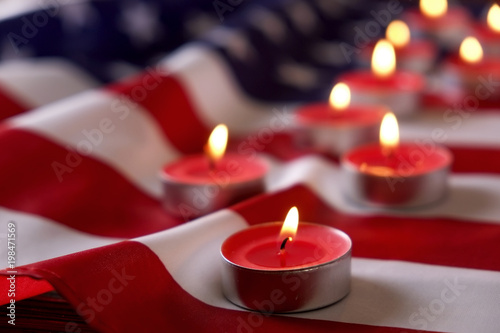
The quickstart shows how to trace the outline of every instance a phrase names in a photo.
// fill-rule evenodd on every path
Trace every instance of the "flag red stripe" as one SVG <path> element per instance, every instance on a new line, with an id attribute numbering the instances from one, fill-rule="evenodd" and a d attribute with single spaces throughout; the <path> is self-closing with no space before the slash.
<path id="1" fill-rule="evenodd" d="M 151 113 L 171 143 L 180 151 L 186 154 L 191 153 L 202 152 L 202 149 L 211 131 L 200 119 L 191 103 L 185 90 L 177 79 L 173 75 L 163 76 L 153 70 L 144 72 L 138 76 L 124 82 L 117 83 L 107 88 L 118 94 L 122 94 L 139 104 Z"/>
<path id="2" fill-rule="evenodd" d="M 89 156 L 80 156 L 81 161 L 76 164 L 74 159 L 68 159 L 69 151 L 62 147 L 34 134 L 21 130 L 8 128 L 0 131 L 0 162 L 2 191 L 0 191 L 0 205 L 11 209 L 39 215 L 61 223 L 78 230 L 97 235 L 128 238 L 136 237 L 172 227 L 182 222 L 166 214 L 159 201 L 145 194 L 109 166 Z M 29 161 L 19 158 L 13 158 L 20 153 L 30 157 Z M 60 175 L 59 180 L 54 167 L 68 172 L 59 171 Z"/>
<path id="3" fill-rule="evenodd" d="M 467 173 L 489 173 L 496 174 L 500 173 L 500 159 L 497 157 L 500 156 L 500 148 L 469 147 L 452 147 L 449 149 L 453 152 L 454 160 L 452 169 L 454 172 Z"/>
<path id="4" fill-rule="evenodd" d="M 66 298 L 89 324 L 103 332 L 138 332 L 161 331 L 184 332 L 202 332 L 208 328 L 214 332 L 251 332 L 255 331 L 278 332 L 375 332 L 401 332 L 401 329 L 297 318 L 265 315 L 252 312 L 229 310 L 211 306 L 196 299 L 178 285 L 155 254 L 143 244 L 131 241 L 127 241 L 100 248 L 93 249 L 19 268 L 20 272 L 45 279 L 55 286 L 56 290 Z M 133 320 L 123 320 L 123 318 L 136 318 Z M 87 273 L 82 276 L 82 270 Z M 92 276 L 90 282 L 87 276 Z"/>
<path id="5" fill-rule="evenodd" d="M 15 99 L 9 94 L 0 86 L 0 103 L 1 107 L 0 112 L 0 120 L 3 120 L 15 115 L 19 114 L 29 109 L 27 106 L 22 104 L 22 103 Z"/>
<path id="6" fill-rule="evenodd" d="M 498 241 L 500 237 L 500 225 L 489 224 L 469 221 L 463 221 L 447 218 L 402 217 L 381 215 L 359 216 L 348 214 L 335 210 L 318 198 L 314 192 L 304 186 L 300 185 L 275 194 L 267 194 L 254 199 L 250 202 L 241 203 L 232 208 L 239 213 L 251 224 L 272 221 L 282 221 L 290 207 L 296 205 L 300 211 L 301 220 L 325 224 L 338 228 L 346 232 L 351 238 L 353 242 L 353 256 L 378 259 L 391 259 L 439 265 L 491 270 L 500 270 L 500 257 L 493 254 L 498 252 Z"/>
<path id="7" fill-rule="evenodd" d="M 445 90 L 439 94 L 434 93 L 430 94 L 423 94 L 421 102 L 424 107 L 423 110 L 426 112 L 443 113 L 449 110 L 455 110 L 458 108 L 466 108 L 463 106 L 468 100 L 467 96 L 475 96 L 472 94 L 467 95 L 465 93 L 460 96 L 458 94 L 453 100 L 449 100 L 449 95 L 445 98 L 443 97 L 446 92 Z M 499 98 L 495 96 L 486 100 L 478 99 L 477 100 L 478 103 L 477 108 L 471 110 L 470 112 L 480 112 L 491 113 L 498 112 L 500 104 Z"/>

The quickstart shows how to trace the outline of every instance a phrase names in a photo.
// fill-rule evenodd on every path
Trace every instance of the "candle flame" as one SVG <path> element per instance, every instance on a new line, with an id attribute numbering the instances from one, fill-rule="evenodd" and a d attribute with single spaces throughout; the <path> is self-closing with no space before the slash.
<path id="1" fill-rule="evenodd" d="M 488 12 L 487 18 L 487 22 L 490 29 L 498 33 L 500 33 L 500 6 L 496 3 L 494 3 L 490 8 Z"/>
<path id="2" fill-rule="evenodd" d="M 293 206 L 289 211 L 286 217 L 280 232 L 280 240 L 282 240 L 288 238 L 289 241 L 292 241 L 296 234 L 298 226 L 299 218 L 298 211 L 297 207 Z"/>
<path id="3" fill-rule="evenodd" d="M 460 50 L 459 51 L 461 59 L 466 62 L 470 64 L 475 64 L 480 62 L 483 58 L 483 51 L 482 47 L 477 38 L 473 37 L 468 37 L 463 40 L 460 46 Z"/>
<path id="4" fill-rule="evenodd" d="M 392 112 L 387 112 L 382 121 L 380 129 L 380 143 L 384 152 L 386 156 L 391 154 L 397 147 L 399 143 L 399 131 L 398 124 L 397 120 L 395 116 Z"/>
<path id="5" fill-rule="evenodd" d="M 338 110 L 344 110 L 349 106 L 351 97 L 350 89 L 347 84 L 340 82 L 335 85 L 332 90 L 329 99 L 330 105 L 333 109 Z"/>
<path id="6" fill-rule="evenodd" d="M 448 6 L 447 0 L 420 0 L 420 9 L 423 14 L 427 17 L 432 18 L 438 18 L 443 16 L 446 14 Z"/>
<path id="7" fill-rule="evenodd" d="M 388 41 L 384 39 L 380 39 L 375 46 L 372 57 L 372 70 L 375 75 L 380 78 L 386 78 L 392 76 L 395 71 L 396 67 L 396 57 L 394 48 L 392 44 Z"/>
<path id="8" fill-rule="evenodd" d="M 410 40 L 410 31 L 408 25 L 404 22 L 400 20 L 393 20 L 388 26 L 386 32 L 386 38 L 397 48 L 403 48 L 409 44 Z"/>
<path id="9" fill-rule="evenodd" d="M 227 126 L 223 124 L 218 124 L 214 129 L 209 137 L 207 147 L 205 151 L 211 161 L 214 163 L 220 160 L 223 156 L 225 152 L 228 138 L 228 130 Z"/>

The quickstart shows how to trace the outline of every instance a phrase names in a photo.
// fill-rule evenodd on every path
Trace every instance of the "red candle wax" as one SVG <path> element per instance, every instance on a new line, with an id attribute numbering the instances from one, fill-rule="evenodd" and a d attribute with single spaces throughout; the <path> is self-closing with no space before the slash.
<path id="1" fill-rule="evenodd" d="M 216 162 L 214 170 L 210 168 L 209 161 L 205 155 L 194 155 L 188 156 L 170 164 L 166 165 L 162 171 L 162 176 L 167 179 L 174 180 L 180 183 L 189 184 L 211 184 L 219 182 L 234 183 L 240 183 L 250 181 L 262 177 L 267 171 L 267 165 L 260 159 L 256 159 L 252 160 L 245 156 L 227 153 L 221 160 Z"/>
<path id="2" fill-rule="evenodd" d="M 411 174 L 408 174 L 407 176 L 424 174 L 448 166 L 451 162 L 451 156 L 448 150 L 435 146 L 435 150 L 429 153 L 423 151 L 421 147 L 415 144 L 409 143 L 401 143 L 388 157 L 384 150 L 380 144 L 367 145 L 354 150 L 344 156 L 344 161 L 352 165 L 360 170 L 364 173 L 370 173 L 377 174 L 377 172 L 373 172 L 368 168 L 386 168 L 391 175 L 399 175 L 404 176 L 406 172 L 398 169 L 408 166 L 412 168 Z"/>
<path id="3" fill-rule="evenodd" d="M 282 222 L 275 222 L 255 226 L 244 230 L 229 237 L 221 247 L 221 253 L 225 259 L 241 267 L 260 270 L 288 270 L 316 266 L 339 259 L 351 249 L 351 242 L 346 234 L 336 229 L 323 225 L 300 222 L 297 234 L 292 241 L 286 242 L 285 251 L 280 251 L 280 246 L 283 240 L 279 238 L 280 230 L 282 226 Z"/>
<path id="4" fill-rule="evenodd" d="M 397 115 L 408 115 L 415 112 L 420 103 L 420 95 L 425 85 L 424 78 L 418 73 L 403 71 L 397 71 L 392 75 L 386 78 L 380 78 L 376 76 L 370 71 L 364 70 L 348 72 L 342 75 L 339 80 L 347 84 L 351 89 L 352 98 L 351 100 L 353 105 L 365 104 L 380 105 L 386 105 Z"/>
<path id="5" fill-rule="evenodd" d="M 340 230 L 322 225 L 300 222 L 296 236 L 287 243 L 284 250 L 279 250 L 283 240 L 279 237 L 282 222 L 272 222 L 253 226 L 232 235 L 221 245 L 221 254 L 223 261 L 223 292 L 230 301 L 242 307 L 265 312 L 292 312 L 310 310 L 331 304 L 342 298 L 349 292 L 350 280 L 351 239 Z"/>
<path id="6" fill-rule="evenodd" d="M 227 206 L 260 193 L 264 192 L 264 177 L 268 169 L 267 164 L 259 158 L 250 159 L 236 154 L 226 154 L 222 159 L 216 162 L 214 168 L 211 168 L 208 158 L 203 155 L 196 155 L 188 156 L 165 166 L 161 171 L 160 175 L 164 188 L 164 195 L 163 200 L 165 208 L 171 213 L 177 216 L 181 216 L 188 220 L 208 213 Z"/>
<path id="7" fill-rule="evenodd" d="M 385 78 L 380 78 L 376 76 L 370 71 L 354 71 L 346 73 L 341 76 L 341 80 L 347 84 L 353 90 L 374 90 L 380 92 L 388 91 L 389 90 L 393 92 L 420 92 L 424 87 L 424 78 L 419 74 L 406 71 L 397 71 L 389 77 Z"/>
<path id="8" fill-rule="evenodd" d="M 297 111 L 296 115 L 296 119 L 299 125 L 304 131 L 305 141 L 319 149 L 328 151 L 334 154 L 340 154 L 356 146 L 367 143 L 377 141 L 380 124 L 383 117 L 386 112 L 386 108 L 379 106 L 361 106 L 363 105 L 350 106 L 343 110 L 335 110 L 327 103 L 317 103 L 304 106 Z"/>
<path id="9" fill-rule="evenodd" d="M 353 150 L 344 155 L 341 162 L 345 177 L 342 185 L 344 193 L 351 199 L 362 203 L 389 206 L 413 206 L 427 204 L 439 200 L 445 194 L 447 186 L 447 177 L 452 161 L 452 155 L 446 148 L 437 146 L 429 148 L 410 143 L 402 143 L 393 151 L 389 154 L 378 144 L 367 145 Z"/>
<path id="10" fill-rule="evenodd" d="M 328 126 L 341 127 L 355 127 L 376 124 L 380 124 L 380 122 L 386 112 L 385 107 L 375 106 L 371 106 L 361 105 L 351 106 L 343 110 L 336 110 L 326 103 L 317 103 L 305 106 L 297 111 L 297 116 L 300 121 L 305 124 L 323 124 Z"/>

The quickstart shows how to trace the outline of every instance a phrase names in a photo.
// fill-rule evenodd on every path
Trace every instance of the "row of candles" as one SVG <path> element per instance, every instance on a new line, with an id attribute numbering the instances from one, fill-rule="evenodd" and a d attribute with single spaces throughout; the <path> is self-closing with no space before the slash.
<path id="1" fill-rule="evenodd" d="M 406 207 L 430 204 L 444 197 L 447 187 L 447 176 L 453 160 L 451 153 L 443 146 L 424 152 L 416 144 L 399 141 L 399 131 L 396 117 L 407 117 L 418 112 L 420 95 L 425 87 L 425 79 L 422 73 L 432 67 L 436 57 L 437 48 L 427 40 L 410 41 L 410 29 L 403 21 L 394 21 L 387 28 L 387 39 L 380 40 L 373 48 L 370 71 L 359 70 L 343 74 L 332 90 L 329 102 L 306 105 L 297 111 L 298 136 L 314 147 L 340 157 L 342 177 L 341 189 L 345 196 L 359 204 L 386 207 Z M 298 211 L 294 206 L 289 212 L 284 222 L 272 222 L 256 225 L 231 235 L 222 245 L 222 289 L 226 297 L 236 305 L 257 311 L 282 313 L 311 310 L 331 304 L 345 297 L 350 289 L 351 240 L 343 231 L 327 226 L 304 222 L 299 222 Z M 160 172 L 165 192 L 165 208 L 172 214 L 185 217 L 203 215 L 264 191 L 264 179 L 268 170 L 266 162 L 258 157 L 251 160 L 234 153 L 225 153 L 228 136 L 228 129 L 221 123 L 210 135 L 204 154 L 186 157 L 168 165 Z M 409 11 L 403 16 L 417 32 L 447 40 L 464 31 L 469 15 L 462 8 L 448 9 L 446 1 L 436 0 L 421 0 L 421 12 Z M 446 60 L 444 67 L 458 73 L 465 89 L 474 89 L 477 77 L 500 72 L 500 62 L 486 56 L 477 38 L 470 36 L 463 39 L 459 54 Z M 489 31 L 483 28 L 477 29 L 489 52 L 496 52 L 500 43 L 500 7 L 494 4 L 488 13 Z M 404 66 L 421 72 L 396 70 L 397 57 Z M 205 200 L 196 205 L 196 196 L 202 194 Z"/>

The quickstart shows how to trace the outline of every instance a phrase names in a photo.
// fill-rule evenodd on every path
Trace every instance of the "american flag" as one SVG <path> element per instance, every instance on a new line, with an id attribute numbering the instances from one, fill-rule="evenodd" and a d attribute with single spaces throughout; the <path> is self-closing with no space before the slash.
<path id="1" fill-rule="evenodd" d="M 0 1 L 1 58 L 0 69 L 0 202 L 1 272 L 2 330 L 28 330 L 28 315 L 18 306 L 13 325 L 8 323 L 12 298 L 17 302 L 55 289 L 93 329 L 105 332 L 418 332 L 498 332 L 500 307 L 500 136 L 500 114 L 498 109 L 459 105 L 435 111 L 423 110 L 414 118 L 400 121 L 402 139 L 426 146 L 437 129 L 454 156 L 449 195 L 440 203 L 426 207 L 396 210 L 362 207 L 345 199 L 338 186 L 342 176 L 337 159 L 299 146 L 294 142 L 294 111 L 300 103 L 325 99 L 337 75 L 357 65 L 344 46 L 353 45 L 356 29 L 396 4 L 394 18 L 403 11 L 403 3 L 353 0 L 282 0 L 254 1 L 232 0 L 22 1 Z M 243 310 L 230 303 L 222 294 L 219 251 L 222 241 L 234 232 L 258 223 L 282 220 L 289 206 L 299 207 L 302 220 L 330 225 L 345 231 L 353 240 L 352 285 L 350 294 L 338 303 L 319 310 L 289 315 L 271 315 Z M 231 137 L 230 149 L 250 157 L 258 153 L 273 165 L 266 179 L 266 193 L 189 222 L 168 214 L 161 205 L 162 189 L 158 174 L 162 166 L 187 154 L 201 152 L 211 129 L 220 122 L 228 125 Z M 88 326 L 68 320 L 59 331 L 76 332 L 88 330 Z M 39 329 L 47 325 L 38 317 Z"/>

